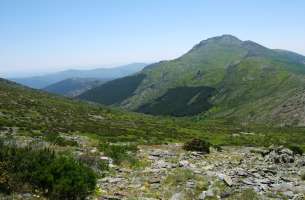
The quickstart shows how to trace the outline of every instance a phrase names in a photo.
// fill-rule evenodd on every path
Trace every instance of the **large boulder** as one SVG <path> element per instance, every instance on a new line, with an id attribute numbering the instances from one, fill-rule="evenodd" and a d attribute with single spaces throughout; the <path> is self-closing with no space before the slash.
<path id="1" fill-rule="evenodd" d="M 295 160 L 293 151 L 292 151 L 289 149 L 281 146 L 279 147 L 271 147 L 269 150 L 269 154 L 268 152 L 265 156 L 265 161 L 270 162 L 277 164 L 289 163 L 293 163 Z"/>

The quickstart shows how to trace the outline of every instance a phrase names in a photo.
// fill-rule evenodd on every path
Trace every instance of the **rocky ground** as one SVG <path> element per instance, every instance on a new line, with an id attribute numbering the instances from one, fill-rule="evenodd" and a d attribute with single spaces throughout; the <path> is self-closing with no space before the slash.
<path id="1" fill-rule="evenodd" d="M 160 146 L 141 146 L 137 156 L 140 160 L 141 164 L 137 169 L 131 169 L 113 166 L 114 172 L 99 180 L 98 184 L 101 194 L 99 199 L 165 199 L 176 200 L 183 199 L 290 199 L 304 199 L 305 189 L 305 182 L 302 178 L 305 168 L 305 156 L 295 155 L 291 150 L 281 147 L 271 147 L 267 149 L 247 147 L 225 147 L 220 151 L 213 150 L 210 154 L 204 155 L 194 152 L 187 152 L 183 151 L 180 145 L 162 145 Z"/>
<path id="2" fill-rule="evenodd" d="M 183 200 L 194 199 L 198 200 L 221 199 L 238 199 L 242 200 L 261 199 L 291 199 L 298 200 L 305 199 L 305 157 L 294 153 L 289 149 L 282 147 L 259 148 L 255 147 L 224 147 L 220 150 L 212 149 L 209 154 L 201 154 L 197 152 L 188 152 L 183 150 L 181 144 L 156 145 L 146 146 L 139 146 L 136 157 L 138 161 L 135 165 L 124 165 L 124 162 L 119 166 L 111 164 L 111 159 L 103 155 L 103 152 L 99 152 L 96 142 L 84 136 L 72 136 L 62 135 L 66 139 L 73 140 L 79 143 L 77 147 L 66 148 L 53 146 L 58 150 L 74 152 L 77 157 L 86 157 L 91 156 L 95 159 L 110 161 L 110 168 L 105 177 L 99 179 L 95 196 L 88 199 L 107 200 L 131 199 L 150 200 L 162 199 L 167 200 Z M 14 129 L 10 129 L 10 133 L 11 137 L 15 137 L 16 143 L 23 146 L 37 140 L 42 142 L 42 144 L 47 145 L 41 138 L 35 139 L 21 135 L 15 136 L 17 131 Z M 45 199 L 40 196 L 27 193 L 25 194 L 18 194 L 6 198 L 0 195 L 0 199 Z M 3 132 L 5 136 L 9 133 Z"/>

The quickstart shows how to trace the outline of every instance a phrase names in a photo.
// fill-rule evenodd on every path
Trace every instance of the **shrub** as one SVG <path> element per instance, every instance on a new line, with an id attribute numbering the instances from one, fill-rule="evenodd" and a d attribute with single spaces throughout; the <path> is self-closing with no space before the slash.
<path id="1" fill-rule="evenodd" d="M 9 193 L 10 191 L 10 185 L 11 185 L 10 181 L 10 177 L 9 177 L 7 169 L 8 167 L 7 163 L 3 162 L 0 162 L 0 193 Z"/>
<path id="2" fill-rule="evenodd" d="M 52 199 L 85 199 L 85 197 L 94 191 L 96 183 L 96 179 L 95 175 L 91 169 L 85 166 L 71 158 L 67 157 L 59 157 L 54 160 L 48 170 L 47 179 L 50 180 L 48 196 Z"/>
<path id="3" fill-rule="evenodd" d="M 303 150 L 300 146 L 294 145 L 292 145 L 288 147 L 291 151 L 293 151 L 294 154 L 297 154 L 302 155 L 304 151 Z"/>
<path id="4" fill-rule="evenodd" d="M 124 161 L 131 162 L 129 163 L 133 163 L 136 161 L 134 153 L 137 151 L 137 146 L 135 145 L 113 145 L 106 143 L 102 143 L 100 146 L 100 150 L 104 152 L 105 155 L 113 159 L 113 160 L 115 164 L 120 164 Z"/>
<path id="5" fill-rule="evenodd" d="M 103 176 L 105 175 L 105 172 L 109 171 L 109 161 L 103 160 L 101 160 L 98 156 L 89 154 L 90 153 L 86 153 L 81 155 L 80 155 L 78 159 L 79 160 L 87 166 L 94 170 L 98 175 Z"/>
<path id="6" fill-rule="evenodd" d="M 214 147 L 217 151 L 221 152 L 223 150 L 221 145 L 213 145 L 213 149 Z"/>
<path id="7" fill-rule="evenodd" d="M 30 185 L 32 190 L 37 189 L 44 193 L 49 199 L 83 199 L 95 190 L 96 178 L 94 173 L 90 168 L 75 160 L 73 158 L 57 155 L 49 149 L 36 149 L 29 147 L 21 148 L 11 145 L 4 145 L 4 143 L 0 141 L 0 166 L 1 170 L 0 175 L 0 190 L 6 192 L 23 192 L 25 185 Z"/>
<path id="8" fill-rule="evenodd" d="M 47 141 L 60 146 L 77 146 L 78 144 L 77 142 L 72 140 L 68 140 L 58 134 L 54 133 L 47 133 L 45 137 Z"/>
<path id="9" fill-rule="evenodd" d="M 209 153 L 210 152 L 209 147 L 210 149 L 210 143 L 204 140 L 198 139 L 194 139 L 190 141 L 185 143 L 183 147 L 185 150 L 190 151 L 196 151 L 205 153 Z"/>

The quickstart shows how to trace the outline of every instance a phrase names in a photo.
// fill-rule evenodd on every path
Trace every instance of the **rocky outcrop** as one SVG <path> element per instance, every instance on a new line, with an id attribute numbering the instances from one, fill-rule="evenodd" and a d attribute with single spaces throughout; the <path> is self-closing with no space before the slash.
<path id="1" fill-rule="evenodd" d="M 204 155 L 193 152 L 186 152 L 178 145 L 164 145 L 162 146 L 141 147 L 139 151 L 138 156 L 141 160 L 150 163 L 141 169 L 122 170 L 122 168 L 118 168 L 115 175 L 100 180 L 99 185 L 105 194 L 123 199 L 134 197 L 141 199 L 151 198 L 156 199 L 194 199 L 225 198 L 229 197 L 233 199 L 244 193 L 253 192 L 249 195 L 256 195 L 258 199 L 269 199 L 270 195 L 278 199 L 301 199 L 305 193 L 305 182 L 301 179 L 301 175 L 305 169 L 305 157 L 300 155 L 296 155 L 289 149 L 282 147 L 259 148 L 241 147 L 226 147 L 220 152 L 212 150 L 210 154 Z"/>

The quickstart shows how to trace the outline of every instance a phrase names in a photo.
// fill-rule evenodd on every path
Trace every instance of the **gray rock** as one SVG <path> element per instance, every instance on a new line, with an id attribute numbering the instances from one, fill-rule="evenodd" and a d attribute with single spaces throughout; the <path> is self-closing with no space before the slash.
<path id="1" fill-rule="evenodd" d="M 257 185 L 253 180 L 249 179 L 246 179 L 242 180 L 242 184 L 243 183 L 247 185 Z"/>
<path id="2" fill-rule="evenodd" d="M 179 167 L 189 167 L 190 163 L 186 160 L 183 160 L 179 161 Z"/>
<path id="3" fill-rule="evenodd" d="M 212 188 L 209 188 L 206 192 L 206 197 L 213 197 L 214 196 L 214 192 Z"/>
<path id="4" fill-rule="evenodd" d="M 304 200 L 305 197 L 304 194 L 299 194 L 295 195 L 292 199 L 293 200 Z"/>
<path id="5" fill-rule="evenodd" d="M 280 151 L 282 154 L 286 154 L 292 156 L 293 155 L 293 151 L 292 151 L 289 149 L 287 148 L 285 148 Z"/>
<path id="6" fill-rule="evenodd" d="M 283 196 L 284 195 L 289 198 L 293 198 L 295 196 L 293 192 L 291 191 L 285 191 L 287 192 L 283 192 Z"/>
<path id="7" fill-rule="evenodd" d="M 159 177 L 154 177 L 149 179 L 149 183 L 152 184 L 160 183 L 161 181 Z"/>
<path id="8" fill-rule="evenodd" d="M 228 186 L 232 186 L 233 184 L 233 183 L 232 179 L 228 176 L 224 174 L 218 174 L 217 177 L 218 175 L 219 179 L 223 180 Z"/>
<path id="9" fill-rule="evenodd" d="M 121 198 L 116 196 L 103 196 L 98 198 L 100 200 L 121 200 Z"/>
<path id="10" fill-rule="evenodd" d="M 271 162 L 276 164 L 283 163 L 293 163 L 295 159 L 292 151 L 288 149 L 280 147 L 274 149 L 268 154 L 265 157 L 265 161 L 267 162 Z"/>
<path id="11" fill-rule="evenodd" d="M 158 161 L 154 163 L 154 168 L 160 169 L 161 168 L 172 168 L 172 167 L 171 163 L 166 162 L 163 160 L 158 160 Z"/>
<path id="12" fill-rule="evenodd" d="M 205 200 L 206 196 L 206 191 L 203 191 L 198 198 L 200 199 L 198 200 Z"/>
<path id="13" fill-rule="evenodd" d="M 232 179 L 228 176 L 225 175 L 223 181 L 224 179 L 224 181 L 228 186 L 232 186 L 233 184 L 233 183 Z"/>
<path id="14" fill-rule="evenodd" d="M 170 199 L 171 200 L 184 200 L 185 198 L 184 194 L 180 192 L 179 193 L 175 193 Z"/>
<path id="15" fill-rule="evenodd" d="M 305 185 L 301 185 L 294 187 L 294 190 L 295 192 L 305 194 Z"/>
<path id="16" fill-rule="evenodd" d="M 214 197 L 214 192 L 212 188 L 210 188 L 206 191 L 203 191 L 198 198 L 200 199 L 198 200 L 203 200 L 207 198 Z"/>
<path id="17" fill-rule="evenodd" d="M 272 189 L 273 190 L 279 192 L 284 192 L 293 190 L 294 187 L 293 184 L 289 183 L 282 183 L 280 184 L 273 184 L 271 185 Z"/>
<path id="18" fill-rule="evenodd" d="M 300 161 L 299 159 L 296 165 L 297 167 L 301 167 L 305 166 L 305 160 L 304 159 L 300 159 Z"/>
<path id="19" fill-rule="evenodd" d="M 244 169 L 240 168 L 236 168 L 235 170 L 235 174 L 239 176 L 245 177 L 249 175 L 248 174 Z"/>
<path id="20" fill-rule="evenodd" d="M 193 182 L 192 181 L 188 181 L 186 184 L 186 188 L 195 188 L 196 184 Z"/>
<path id="21" fill-rule="evenodd" d="M 32 194 L 28 193 L 24 193 L 26 194 L 22 194 L 23 198 L 30 199 L 28 198 L 32 198 Z"/>

